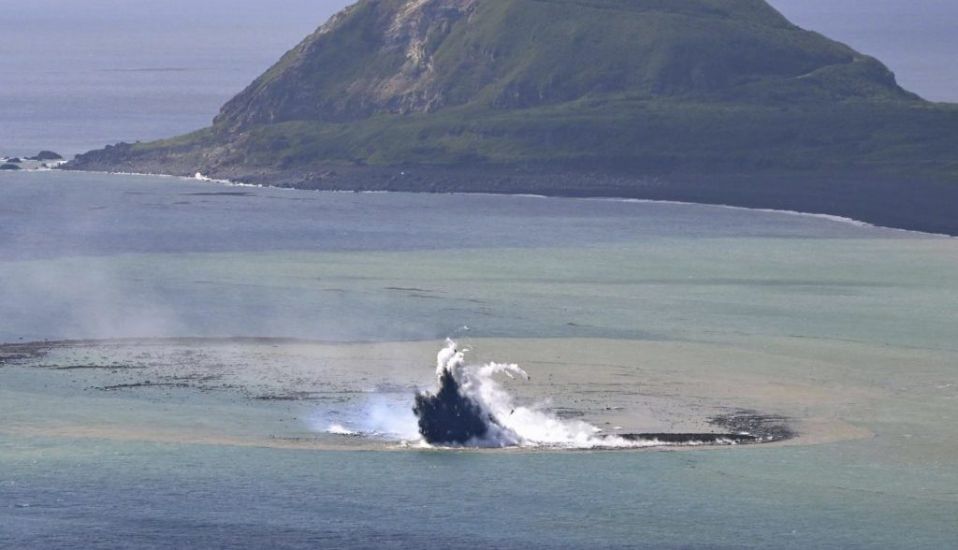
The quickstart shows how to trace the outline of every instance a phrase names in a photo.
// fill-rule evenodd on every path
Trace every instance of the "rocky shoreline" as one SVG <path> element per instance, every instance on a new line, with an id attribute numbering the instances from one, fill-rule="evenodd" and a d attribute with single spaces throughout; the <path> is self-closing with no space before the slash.
<path id="1" fill-rule="evenodd" d="M 576 167 L 522 166 L 378 166 L 336 163 L 299 168 L 231 166 L 204 166 L 202 160 L 188 155 L 130 156 L 129 145 L 122 144 L 82 155 L 62 166 L 66 170 L 148 174 L 194 177 L 200 172 L 205 177 L 247 184 L 311 190 L 459 193 L 530 194 L 559 197 L 592 198 L 615 198 L 672 201 L 791 211 L 844 217 L 884 227 L 954 236 L 958 235 L 958 185 L 927 178 L 879 175 L 859 170 L 843 172 L 803 172 L 695 173 L 643 174 Z"/>
<path id="2" fill-rule="evenodd" d="M 0 156 L 0 170 L 5 171 L 12 171 L 46 169 L 56 168 L 66 160 L 56 152 L 44 150 L 33 156 L 27 157 L 12 157 Z"/>

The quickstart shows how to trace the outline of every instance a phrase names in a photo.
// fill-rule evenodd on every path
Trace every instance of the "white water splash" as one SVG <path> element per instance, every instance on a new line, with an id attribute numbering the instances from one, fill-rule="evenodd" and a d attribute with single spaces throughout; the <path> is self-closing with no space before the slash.
<path id="1" fill-rule="evenodd" d="M 336 435 L 347 435 L 349 436 L 358 435 L 358 432 L 353 431 L 337 423 L 331 423 L 325 431 L 328 433 Z"/>
<path id="2" fill-rule="evenodd" d="M 305 420 L 313 432 L 342 436 L 359 436 L 390 441 L 415 442 L 421 439 L 416 418 L 407 402 L 389 399 L 381 395 L 371 395 L 355 410 L 345 415 L 339 414 L 333 416 L 336 420 L 332 421 L 327 411 L 317 411 Z"/>
<path id="3" fill-rule="evenodd" d="M 519 405 L 497 378 L 503 376 L 513 379 L 530 380 L 529 375 L 516 364 L 504 363 L 468 364 L 466 358 L 469 348 L 459 348 L 456 342 L 450 339 L 437 354 L 436 375 L 438 383 L 447 371 L 456 381 L 460 395 L 475 403 L 490 420 L 487 434 L 480 440 L 470 440 L 465 447 L 511 447 L 557 449 L 632 449 L 672 445 L 694 446 L 707 443 L 694 441 L 684 443 L 664 442 L 653 439 L 636 439 L 605 433 L 599 428 L 584 421 L 562 419 L 542 405 Z M 429 447 L 419 432 L 418 422 L 412 411 L 411 404 L 403 400 L 387 400 L 381 396 L 374 396 L 363 403 L 359 410 L 341 423 L 330 423 L 319 416 L 314 418 L 313 426 L 316 430 L 335 435 L 373 437 L 424 447 Z M 720 443 L 735 444 L 734 440 Z"/>
<path id="4" fill-rule="evenodd" d="M 565 420 L 540 407 L 516 405 L 514 397 L 495 379 L 498 374 L 514 379 L 519 378 L 529 381 L 529 375 L 516 364 L 500 363 L 490 363 L 483 365 L 468 365 L 465 360 L 466 349 L 460 349 L 451 338 L 437 356 L 437 378 L 447 371 L 451 373 L 459 384 L 463 394 L 475 402 L 495 420 L 484 440 L 475 442 L 479 446 L 501 446 L 583 448 L 635 447 L 654 446 L 656 442 L 627 440 L 620 437 L 601 434 L 602 430 L 588 423 L 577 420 Z"/>

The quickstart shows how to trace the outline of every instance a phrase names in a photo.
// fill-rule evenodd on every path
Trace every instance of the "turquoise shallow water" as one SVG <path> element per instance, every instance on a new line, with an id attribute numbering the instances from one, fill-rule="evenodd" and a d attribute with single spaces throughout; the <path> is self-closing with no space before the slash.
<path id="1" fill-rule="evenodd" d="M 658 347 L 654 356 L 634 358 L 636 369 L 664 380 L 681 375 L 723 381 L 762 377 L 803 386 L 803 397 L 783 385 L 782 398 L 796 413 L 838 419 L 869 434 L 811 445 L 684 452 L 558 452 L 330 451 L 259 448 L 212 442 L 188 444 L 36 432 L 23 428 L 69 418 L 127 418 L 137 401 L 102 399 L 85 388 L 9 368 L 0 368 L 0 546 L 84 547 L 262 547 L 412 546 L 728 548 L 749 547 L 942 548 L 958 540 L 958 386 L 957 381 L 958 246 L 956 241 L 809 217 L 698 206 L 487 196 L 316 193 L 233 187 L 173 179 L 59 173 L 0 174 L 0 341 L 137 336 L 281 336 L 338 342 L 438 340 L 448 335 L 502 339 L 610 339 Z M 228 426 L 232 431 L 276 411 L 256 405 L 177 396 L 144 400 L 143 410 L 169 411 L 181 425 L 193 410 L 243 410 Z M 742 383 L 740 395 L 773 403 L 776 399 Z M 601 362 L 608 350 L 579 350 Z"/>
<path id="2" fill-rule="evenodd" d="M 834 336 L 838 338 L 948 341 L 951 301 L 941 302 L 941 292 L 952 292 L 953 241 L 808 217 L 689 205 L 490 196 L 328 193 L 234 187 L 170 179 L 61 173 L 3 174 L 0 238 L 1 301 L 15 314 L 0 316 L 0 340 L 138 336 L 288 336 L 339 341 L 443 338 L 469 324 L 473 336 L 541 337 L 594 336 L 704 339 L 715 333 Z M 856 321 L 862 313 L 870 316 L 867 325 Z"/>

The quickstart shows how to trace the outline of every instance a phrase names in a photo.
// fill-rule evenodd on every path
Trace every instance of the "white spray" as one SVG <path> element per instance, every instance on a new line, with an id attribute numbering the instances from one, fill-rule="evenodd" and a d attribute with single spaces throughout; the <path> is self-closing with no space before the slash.
<path id="1" fill-rule="evenodd" d="M 530 380 L 529 375 L 516 364 L 494 362 L 481 365 L 467 365 L 465 354 L 470 350 L 458 347 L 455 341 L 449 339 L 437 355 L 436 376 L 439 382 L 447 371 L 456 381 L 460 394 L 480 407 L 485 417 L 492 419 L 485 436 L 480 440 L 470 441 L 467 446 L 583 449 L 606 448 L 635 448 L 661 445 L 658 441 L 631 439 L 603 433 L 600 429 L 584 421 L 561 419 L 553 413 L 536 406 L 517 405 L 513 397 L 496 379 L 499 374 L 514 379 Z M 361 419 L 357 421 L 358 430 L 354 431 L 340 424 L 330 424 L 325 431 L 335 434 L 402 435 L 403 440 L 423 439 L 417 435 L 416 419 L 405 406 L 400 415 L 394 406 L 386 407 L 381 403 L 373 406 L 366 405 Z"/>
<path id="2" fill-rule="evenodd" d="M 459 384 L 462 394 L 471 399 L 495 420 L 496 424 L 491 426 L 485 441 L 475 443 L 487 446 L 558 447 L 569 448 L 624 447 L 648 446 L 654 443 L 628 440 L 614 436 L 600 435 L 601 429 L 582 421 L 561 419 L 551 412 L 532 406 L 516 406 L 513 397 L 499 383 L 495 377 L 502 374 L 512 379 L 519 378 L 529 380 L 528 374 L 516 364 L 490 363 L 483 365 L 468 365 L 465 360 L 466 349 L 460 349 L 451 338 L 437 356 L 437 378 L 441 378 L 444 372 L 450 372 Z"/>

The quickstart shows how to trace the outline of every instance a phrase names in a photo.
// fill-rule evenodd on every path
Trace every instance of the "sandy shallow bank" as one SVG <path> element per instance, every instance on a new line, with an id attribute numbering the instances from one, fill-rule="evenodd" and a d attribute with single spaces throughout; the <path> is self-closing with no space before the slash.
<path id="1" fill-rule="evenodd" d="M 330 425 L 362 426 L 373 408 L 383 409 L 375 414 L 401 414 L 418 388 L 430 388 L 436 342 L 330 344 L 296 340 L 248 339 L 145 339 L 15 344 L 0 347 L 5 412 L 10 420 L 0 431 L 20 437 L 94 438 L 172 443 L 314 449 L 417 449 L 416 442 L 399 438 L 360 437 L 327 432 Z M 717 433 L 713 418 L 753 411 L 785 418 L 798 437 L 775 445 L 811 444 L 869 437 L 871 432 L 842 418 L 849 403 L 864 403 L 881 398 L 876 388 L 843 386 L 814 380 L 815 367 L 807 360 L 709 344 L 590 339 L 479 339 L 468 342 L 475 362 L 498 360 L 520 363 L 532 376 L 531 381 L 507 381 L 505 385 L 521 402 L 595 425 L 610 434 L 651 433 Z"/>

